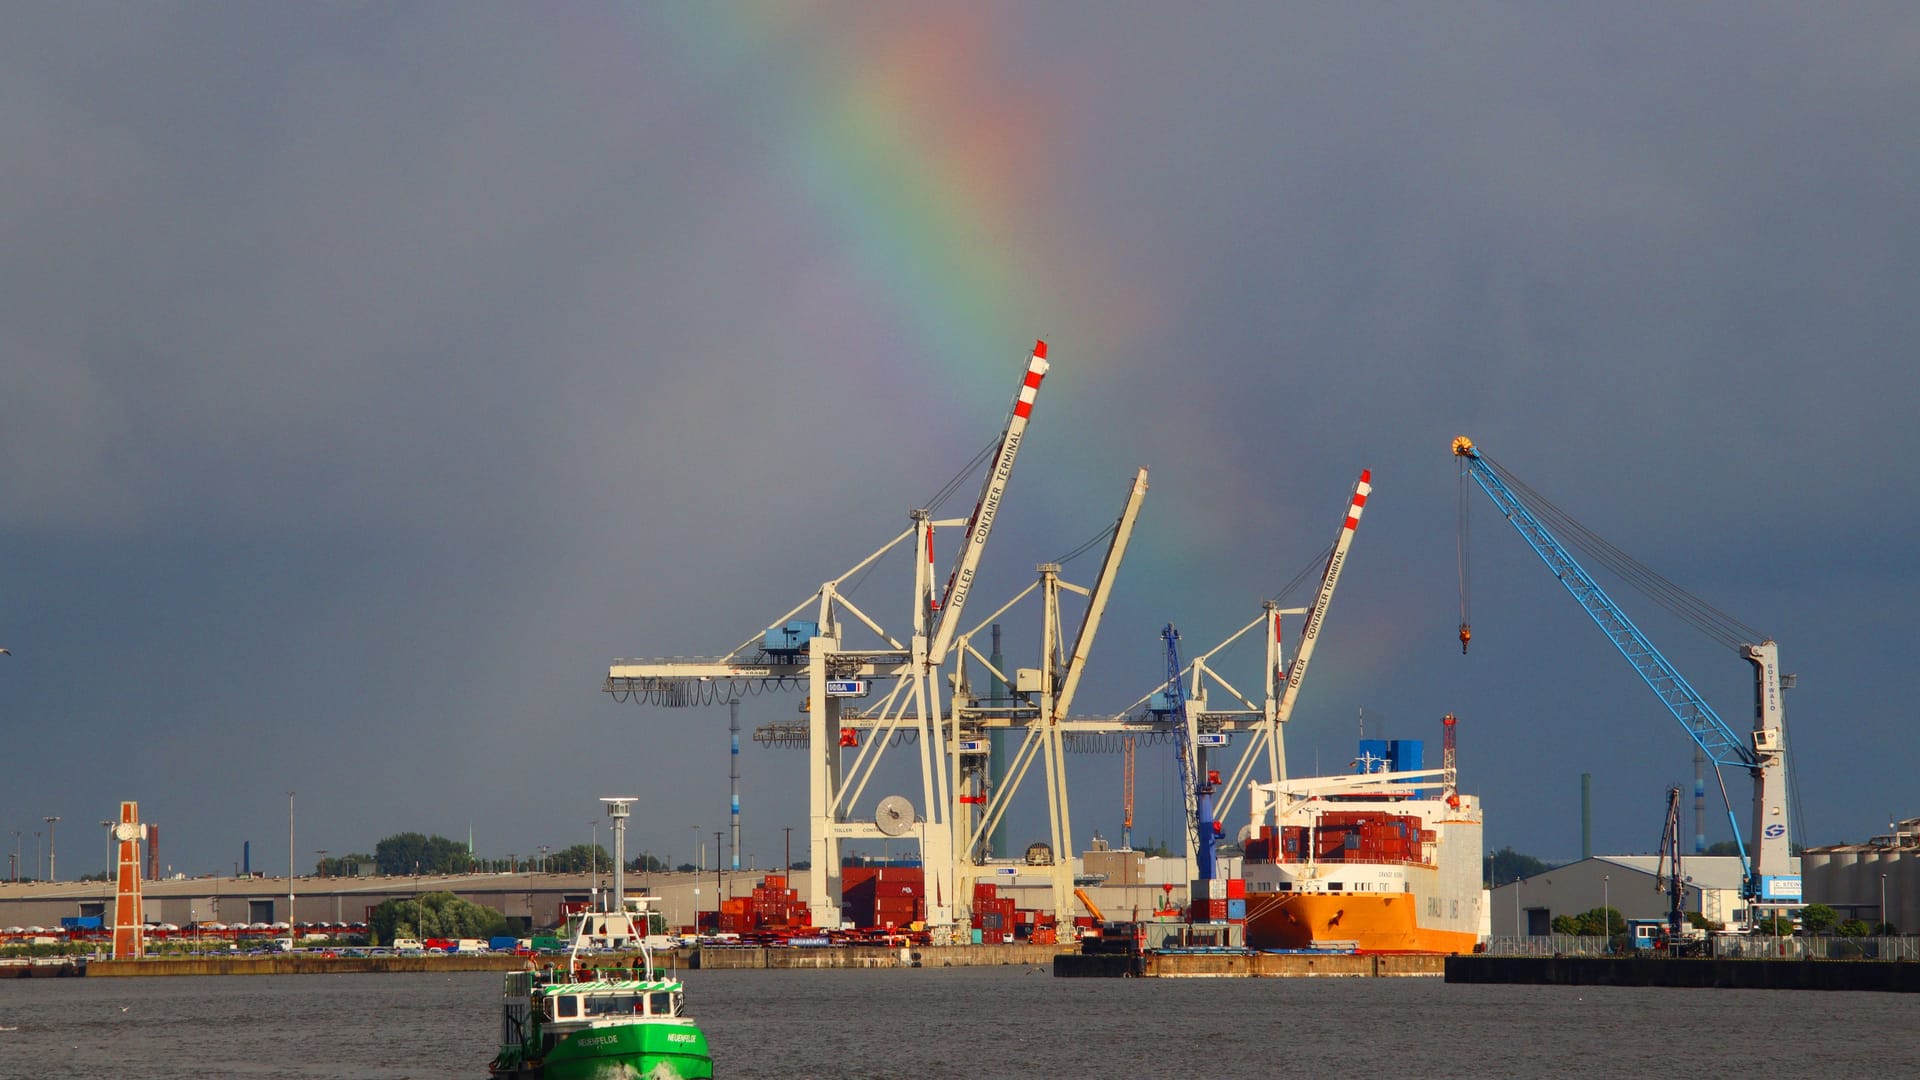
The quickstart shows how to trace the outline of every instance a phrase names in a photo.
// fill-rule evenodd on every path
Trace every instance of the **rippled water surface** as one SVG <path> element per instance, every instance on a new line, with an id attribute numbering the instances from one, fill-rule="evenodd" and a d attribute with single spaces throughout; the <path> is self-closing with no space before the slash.
<path id="1" fill-rule="evenodd" d="M 690 1010 L 708 1033 L 722 1077 L 880 1078 L 1123 1077 L 1231 1078 L 1380 1076 L 1394 1078 L 1496 1076 L 1863 1077 L 1920 1076 L 1920 997 L 1895 994 L 1472 986 L 1450 986 L 1437 979 L 1062 980 L 1036 968 L 998 967 L 875 971 L 723 971 L 686 973 Z M 490 973 L 0 980 L 0 1077 L 246 1078 L 482 1078 L 495 1047 L 500 976 Z"/>

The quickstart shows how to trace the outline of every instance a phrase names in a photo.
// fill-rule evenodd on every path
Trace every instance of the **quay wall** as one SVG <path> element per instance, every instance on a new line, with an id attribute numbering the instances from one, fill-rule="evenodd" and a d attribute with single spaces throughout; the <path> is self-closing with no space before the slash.
<path id="1" fill-rule="evenodd" d="M 486 954 L 468 955 L 424 956 L 332 957 L 293 955 L 177 957 L 131 960 L 91 959 L 84 968 L 89 977 L 138 977 L 196 975 L 258 975 L 478 971 L 514 971 L 525 967 L 526 958 L 510 954 Z"/>
<path id="2" fill-rule="evenodd" d="M 772 948 L 727 946 L 698 948 L 690 959 L 690 967 L 702 969 L 820 969 L 977 966 L 1048 966 L 1058 954 L 1077 952 L 1077 944 L 1032 946 L 1034 945 L 992 945 L 885 947 L 867 946 L 783 947 Z"/>
<path id="3" fill-rule="evenodd" d="M 1898 961 L 1712 958 L 1491 956 L 1480 954 L 1446 957 L 1445 980 L 1451 983 L 1482 983 L 1738 989 L 1847 990 L 1920 993 L 1920 963 Z"/>
<path id="4" fill-rule="evenodd" d="M 1149 953 L 1143 955 L 1107 954 L 1063 954 L 1055 959 L 1054 974 L 1060 977 L 1250 978 L 1337 977 L 1430 977 L 1443 975 L 1446 956 L 1434 955 L 1393 954 L 1389 955 L 1328 954 L 1320 955 L 1260 953 Z"/>

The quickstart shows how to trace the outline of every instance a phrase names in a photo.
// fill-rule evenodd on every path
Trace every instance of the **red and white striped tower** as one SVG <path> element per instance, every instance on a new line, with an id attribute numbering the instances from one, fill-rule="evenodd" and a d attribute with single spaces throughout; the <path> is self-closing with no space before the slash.
<path id="1" fill-rule="evenodd" d="M 144 830 L 138 821 L 137 802 L 127 801 L 121 803 L 120 819 L 113 832 L 118 844 L 118 865 L 116 898 L 113 926 L 113 959 L 141 959 L 144 954 L 144 915 L 141 902 L 141 882 L 139 844 Z"/>

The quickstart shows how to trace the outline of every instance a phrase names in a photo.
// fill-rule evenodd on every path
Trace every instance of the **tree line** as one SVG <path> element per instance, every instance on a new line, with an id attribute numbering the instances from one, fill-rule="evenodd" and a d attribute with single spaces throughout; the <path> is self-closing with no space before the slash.
<path id="1" fill-rule="evenodd" d="M 372 864 L 379 874 L 392 876 L 435 875 L 542 870 L 558 873 L 611 873 L 615 861 L 601 844 L 580 844 L 544 853 L 514 854 L 504 857 L 476 857 L 462 843 L 438 835 L 404 832 L 379 840 L 372 853 L 354 853 L 317 860 L 315 872 L 318 877 L 352 876 L 357 867 Z M 629 860 L 626 869 L 636 872 L 666 872 L 667 863 L 647 853 Z M 691 863 L 679 868 L 685 872 L 696 869 Z"/>

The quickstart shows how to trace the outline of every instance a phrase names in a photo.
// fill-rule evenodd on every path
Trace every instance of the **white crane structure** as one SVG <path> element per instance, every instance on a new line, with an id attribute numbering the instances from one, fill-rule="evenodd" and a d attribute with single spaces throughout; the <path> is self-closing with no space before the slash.
<path id="1" fill-rule="evenodd" d="M 1015 859 L 1014 873 L 1046 875 L 1057 916 L 1072 910 L 1075 883 L 1066 753 L 1079 738 L 1123 734 L 1172 736 L 1176 723 L 1190 724 L 1199 744 L 1225 746 L 1228 731 L 1254 731 L 1221 804 L 1221 815 L 1258 765 L 1275 780 L 1286 775 L 1282 734 L 1369 486 L 1363 473 L 1313 609 L 1283 609 L 1270 601 L 1256 620 L 1190 665 L 1196 691 L 1184 718 L 1133 712 L 1077 718 L 1069 715 L 1147 490 L 1147 469 L 1136 470 L 1092 586 L 1064 581 L 1059 562 L 1038 564 L 1036 580 L 982 619 L 962 621 L 1048 364 L 1046 342 L 1037 342 L 971 515 L 965 519 L 935 520 L 932 509 L 913 510 L 908 527 L 727 653 L 717 657 L 613 661 L 603 689 L 619 700 L 673 707 L 719 705 L 751 693 L 804 690 L 804 721 L 764 725 L 753 736 L 758 743 L 805 748 L 808 762 L 809 911 L 814 926 L 840 926 L 842 854 L 848 843 L 895 838 L 917 839 L 926 873 L 926 918 L 937 942 L 966 940 L 975 881 L 1010 869 L 987 855 L 987 839 L 1006 817 L 1037 762 L 1044 780 L 1050 857 Z M 887 555 L 903 547 L 912 553 L 911 627 L 896 633 L 850 599 L 846 591 Z M 1037 594 L 1040 608 L 1039 666 L 1004 671 L 972 643 L 1015 605 Z M 1257 627 L 1266 628 L 1265 701 L 1254 704 L 1207 666 L 1214 655 Z M 891 750 L 916 754 L 919 791 L 897 798 L 872 783 Z M 1307 615 L 1301 647 L 1291 666 L 1282 664 L 1280 616 Z M 1002 776 L 988 776 L 988 738 L 1000 730 L 1016 741 Z M 936 534 L 963 529 L 944 583 L 935 570 Z M 1085 598 L 1085 610 L 1071 643 L 1063 628 L 1062 591 Z M 1239 701 L 1243 708 L 1214 712 L 1207 708 L 1207 681 Z M 971 669 L 975 661 L 988 672 L 977 693 Z M 1009 689 L 1010 702 L 988 689 L 996 679 Z"/>
<path id="2" fill-rule="evenodd" d="M 995 869 L 983 855 L 986 842 L 1006 814 L 1035 760 L 1041 761 L 1046 783 L 1050 858 L 1045 867 L 1056 913 L 1070 910 L 1074 897 L 1070 802 L 1065 763 L 1065 735 L 1081 725 L 1067 718 L 1148 487 L 1148 470 L 1140 468 L 1131 483 L 1120 517 L 1108 532 L 1108 547 L 1093 587 L 1087 588 L 1062 580 L 1060 563 L 1040 563 L 1035 581 L 955 641 L 961 656 L 953 676 L 954 788 L 959 794 L 955 808 L 962 843 L 955 853 L 954 873 L 959 896 L 971 898 L 974 881 Z M 970 644 L 972 639 L 1036 589 L 1041 597 L 1040 668 L 1017 670 L 1011 679 Z M 1004 772 L 989 789 L 985 772 L 988 733 L 995 728 L 1017 731 L 1022 737 Z M 980 660 L 990 677 L 1014 688 L 1015 704 L 984 702 L 973 692 L 965 658 Z M 1086 596 L 1087 605 L 1069 653 L 1061 619 L 1060 591 Z"/>
<path id="3" fill-rule="evenodd" d="M 979 654 L 965 644 L 959 628 L 1048 364 L 1045 341 L 1036 343 L 973 511 L 965 520 L 935 520 L 929 510 L 915 510 L 907 529 L 724 656 L 713 658 L 614 662 L 604 688 L 619 698 L 666 705 L 709 704 L 741 691 L 804 685 L 809 776 L 810 873 L 808 903 L 815 926 L 840 924 L 840 867 L 843 842 L 915 833 L 928 875 L 928 924 L 949 934 L 964 925 L 969 899 L 955 839 L 963 726 L 943 713 L 942 688 L 961 682 L 941 678 L 941 665 L 958 642 L 961 656 Z M 911 542 L 915 553 L 911 631 L 897 636 L 841 593 L 841 587 L 900 545 Z M 856 812 L 886 751 L 910 733 L 919 750 L 920 791 L 907 816 L 894 809 L 863 819 Z M 935 529 L 965 526 L 951 571 L 938 594 L 933 570 Z M 1145 485 L 1142 469 L 1095 596 L 1101 608 Z M 1070 699 L 1099 615 L 1092 607 L 1060 695 L 1047 682 L 1048 704 Z M 874 680 L 891 680 L 891 688 L 868 708 L 851 710 L 846 703 L 872 695 Z M 865 628 L 879 647 L 852 648 L 845 635 Z M 1064 806 L 1064 769 L 1048 765 L 1049 782 Z M 812 620 L 795 621 L 811 608 Z"/>
<path id="4" fill-rule="evenodd" d="M 1372 491 L 1370 470 L 1363 471 L 1350 496 L 1339 532 L 1329 554 L 1314 603 L 1310 608 L 1280 608 L 1274 600 L 1265 601 L 1261 614 L 1206 652 L 1194 657 L 1181 671 L 1188 680 L 1182 704 L 1183 716 L 1156 718 L 1152 705 L 1167 683 L 1164 679 L 1115 718 L 1126 731 L 1171 732 L 1175 724 L 1186 725 L 1187 774 L 1204 784 L 1209 773 L 1209 749 L 1229 746 L 1234 733 L 1244 731 L 1250 736 L 1224 780 L 1214 788 L 1213 820 L 1224 822 L 1236 802 L 1262 772 L 1269 783 L 1288 779 L 1283 734 L 1293 711 L 1363 510 Z M 1213 665 L 1215 658 L 1258 628 L 1265 638 L 1264 695 L 1258 704 L 1226 680 Z M 1282 616 L 1306 616 L 1300 639 L 1290 662 L 1284 657 Z M 1187 878 L 1194 879 L 1200 866 L 1193 828 L 1187 828 Z M 1216 689 L 1238 703 L 1238 707 L 1211 708 L 1210 689 Z"/>

